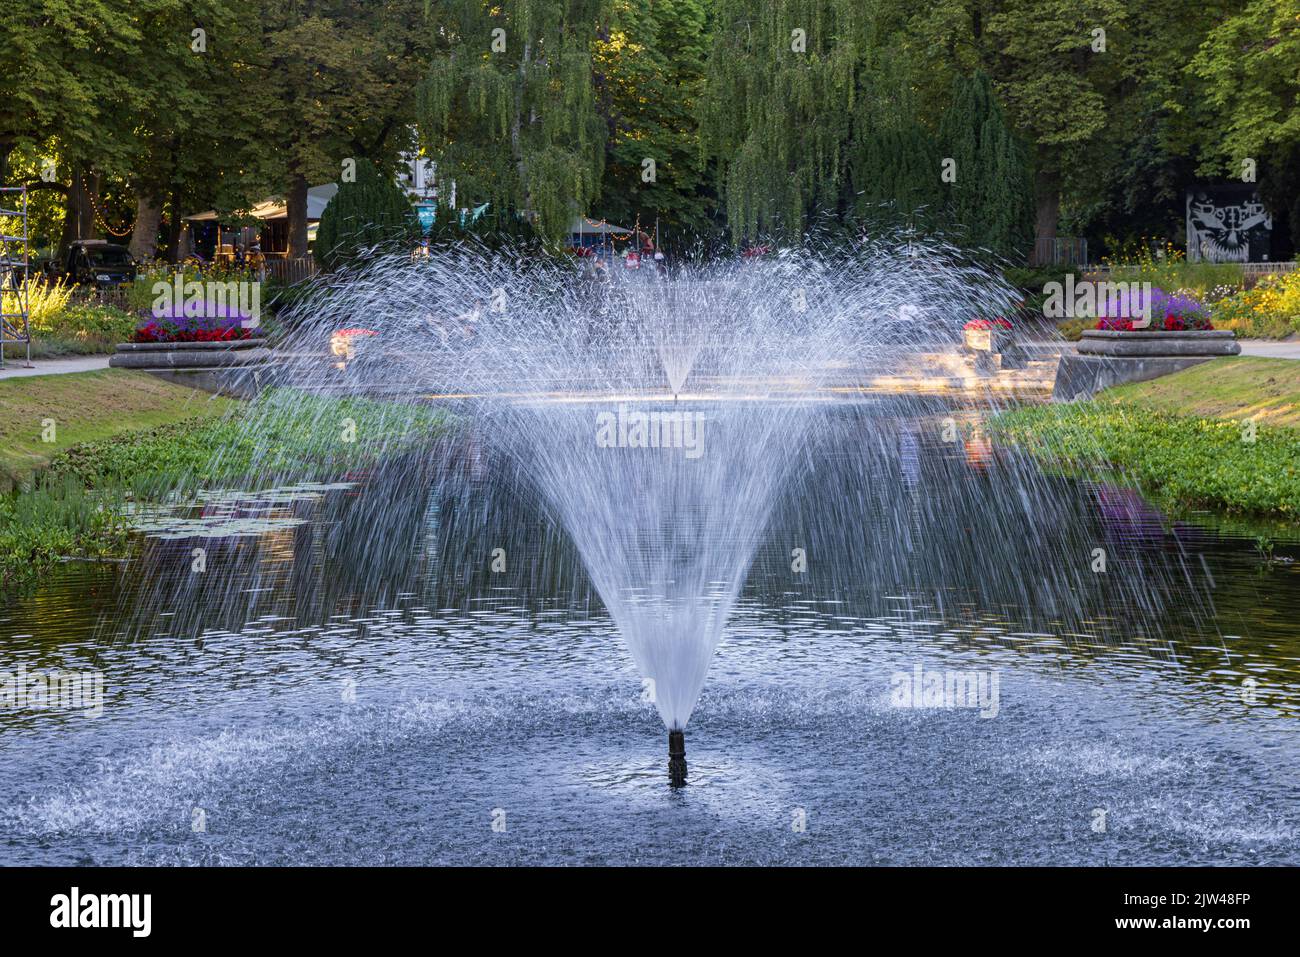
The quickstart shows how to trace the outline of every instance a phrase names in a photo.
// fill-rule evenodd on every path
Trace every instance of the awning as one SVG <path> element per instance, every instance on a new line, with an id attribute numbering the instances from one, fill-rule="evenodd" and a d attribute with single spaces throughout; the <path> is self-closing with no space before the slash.
<path id="1" fill-rule="evenodd" d="M 307 220 L 319 220 L 324 209 L 338 191 L 337 184 L 330 183 L 310 188 L 307 195 Z M 287 204 L 282 198 L 274 197 L 257 204 L 246 214 L 260 220 L 270 220 L 287 218 Z M 185 222 L 219 221 L 219 215 L 214 209 L 204 212 L 184 217 Z"/>

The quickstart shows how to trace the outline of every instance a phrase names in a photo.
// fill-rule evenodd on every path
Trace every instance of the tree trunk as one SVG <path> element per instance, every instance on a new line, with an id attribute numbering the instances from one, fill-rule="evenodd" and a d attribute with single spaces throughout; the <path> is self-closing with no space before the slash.
<path id="1" fill-rule="evenodd" d="M 533 218 L 529 185 L 527 164 L 525 159 L 522 141 L 523 103 L 527 73 L 531 57 L 531 43 L 525 43 L 522 61 L 519 70 L 519 80 L 517 88 L 511 127 L 511 148 L 521 191 L 522 212 L 526 221 L 532 222 Z"/>
<path id="2" fill-rule="evenodd" d="M 191 254 L 192 250 L 186 241 L 184 233 L 186 225 L 182 219 L 183 211 L 182 197 L 179 192 L 174 190 L 171 196 L 171 214 L 166 227 L 165 248 L 164 258 L 173 263 L 180 263 Z"/>
<path id="3" fill-rule="evenodd" d="M 1060 184 L 1059 175 L 1056 171 L 1039 169 L 1035 177 L 1035 199 L 1036 207 L 1035 230 L 1035 247 L 1031 265 L 1041 265 L 1050 264 L 1057 234 L 1060 205 Z"/>
<path id="4" fill-rule="evenodd" d="M 95 238 L 94 212 L 90 192 L 97 190 L 99 177 L 78 166 L 74 166 L 72 174 L 73 178 L 72 185 L 68 192 L 65 207 L 65 218 L 63 232 L 60 244 L 60 256 L 66 249 L 74 240 Z"/>
<path id="5" fill-rule="evenodd" d="M 157 198 L 141 193 L 137 198 L 137 209 L 135 222 L 129 245 L 132 256 L 139 261 L 152 260 L 156 255 L 158 234 L 162 213 L 162 204 Z"/>
<path id="6" fill-rule="evenodd" d="M 293 259 L 307 258 L 309 254 L 308 243 L 307 200 L 308 188 L 306 177 L 296 172 L 291 178 L 287 201 L 288 231 L 288 258 Z"/>

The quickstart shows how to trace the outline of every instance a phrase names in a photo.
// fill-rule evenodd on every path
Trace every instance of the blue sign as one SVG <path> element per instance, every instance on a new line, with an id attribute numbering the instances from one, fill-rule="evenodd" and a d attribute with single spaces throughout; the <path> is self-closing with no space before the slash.
<path id="1" fill-rule="evenodd" d="M 436 219 L 436 205 L 432 204 L 418 204 L 416 208 L 418 218 L 422 231 L 427 235 L 431 229 Z"/>

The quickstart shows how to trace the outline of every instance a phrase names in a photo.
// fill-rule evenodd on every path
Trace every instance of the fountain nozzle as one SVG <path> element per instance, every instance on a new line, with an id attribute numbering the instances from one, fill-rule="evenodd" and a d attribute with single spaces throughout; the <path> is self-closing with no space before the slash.
<path id="1" fill-rule="evenodd" d="M 687 765 L 685 757 L 684 731 L 670 729 L 668 738 L 669 756 L 669 762 L 668 766 L 670 786 L 676 788 L 685 786 L 687 782 Z"/>

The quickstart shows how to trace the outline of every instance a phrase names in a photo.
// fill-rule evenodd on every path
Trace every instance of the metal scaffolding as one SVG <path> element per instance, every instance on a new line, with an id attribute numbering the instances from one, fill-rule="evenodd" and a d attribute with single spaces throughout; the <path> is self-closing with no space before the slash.
<path id="1" fill-rule="evenodd" d="M 26 345 L 26 366 L 31 368 L 31 343 L 29 321 L 28 280 L 30 265 L 28 221 L 28 199 L 26 186 L 14 187 L 0 187 L 0 369 L 4 368 L 4 344 L 19 343 Z"/>

